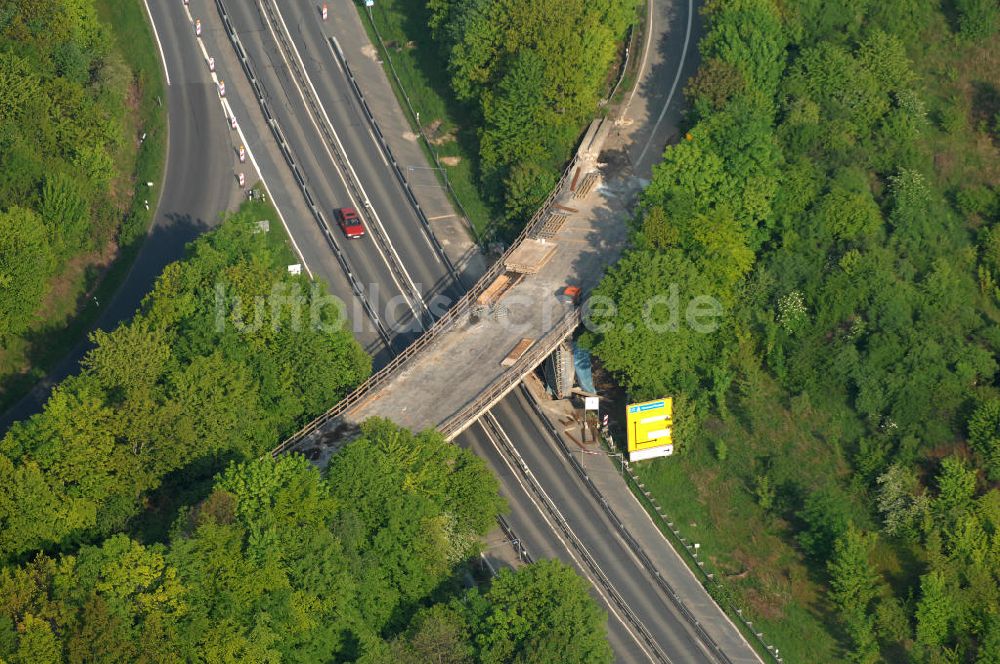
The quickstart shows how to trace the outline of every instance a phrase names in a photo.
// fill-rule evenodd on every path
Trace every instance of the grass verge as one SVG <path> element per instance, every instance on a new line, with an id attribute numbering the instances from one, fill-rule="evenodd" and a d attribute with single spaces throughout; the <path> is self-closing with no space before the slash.
<path id="1" fill-rule="evenodd" d="M 480 195 L 476 182 L 478 151 L 475 122 L 451 93 L 449 80 L 440 55 L 427 29 L 427 9 L 423 0 L 379 0 L 369 13 L 364 7 L 357 7 L 371 43 L 377 45 L 387 77 L 413 131 L 418 134 L 417 114 L 426 137 L 433 145 L 421 141 L 421 147 L 430 164 L 436 156 L 447 173 L 447 184 L 439 171 L 437 175 L 442 186 L 450 185 L 452 197 L 464 211 L 478 236 L 487 236 L 500 214 Z M 382 48 L 378 36 L 382 37 L 386 49 Z"/>
<path id="2" fill-rule="evenodd" d="M 146 138 L 128 160 L 133 162 L 130 177 L 125 178 L 132 184 L 131 206 L 122 219 L 118 236 L 118 254 L 105 270 L 90 266 L 68 285 L 66 292 L 46 310 L 46 320 L 5 348 L 0 371 L 0 413 L 12 406 L 34 387 L 86 334 L 100 313 L 99 302 L 109 300 L 127 275 L 149 227 L 156 205 L 164 170 L 167 138 L 166 116 L 163 104 L 165 84 L 152 33 L 144 7 L 140 1 L 95 0 L 100 19 L 110 26 L 117 47 L 132 71 L 139 95 L 136 122 L 127 129 L 146 134 Z M 156 183 L 151 191 L 146 182 Z"/>

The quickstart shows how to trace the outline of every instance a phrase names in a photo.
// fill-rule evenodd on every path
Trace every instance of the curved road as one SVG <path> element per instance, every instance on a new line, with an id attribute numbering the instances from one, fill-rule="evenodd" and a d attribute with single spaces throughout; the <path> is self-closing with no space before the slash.
<path id="1" fill-rule="evenodd" d="M 382 155 L 316 16 L 314 3 L 283 3 L 281 22 L 294 43 L 294 53 L 286 57 L 275 44 L 275 26 L 260 12 L 258 2 L 232 0 L 226 7 L 267 93 L 269 102 L 321 208 L 332 223 L 332 208 L 354 204 L 343 179 L 354 175 L 340 172 L 316 125 L 327 123 L 334 131 L 410 277 L 426 301 L 438 293 L 454 298 L 461 292 L 431 246 L 402 189 Z M 234 181 L 236 141 L 224 118 L 216 89 L 192 35 L 191 24 L 177 2 L 150 5 L 170 80 L 167 104 L 171 134 L 163 192 L 154 225 L 126 283 L 97 323 L 107 330 L 131 315 L 164 266 L 183 255 L 183 245 L 217 222 L 219 212 L 235 205 L 241 197 Z M 570 469 L 531 410 L 514 393 L 492 411 L 494 416 L 574 533 L 650 633 L 669 661 L 713 661 L 691 630 L 637 562 L 595 502 Z M 195 0 L 190 10 L 203 12 L 204 40 L 226 70 L 229 99 L 263 174 L 309 268 L 327 280 L 333 292 L 348 301 L 354 296 L 301 200 L 275 147 L 224 34 L 214 26 L 214 7 L 206 0 Z M 635 135 L 623 128 L 623 144 L 637 174 L 645 175 L 680 118 L 679 95 L 669 94 L 692 73 L 696 62 L 682 60 L 695 40 L 689 29 L 695 21 L 692 2 L 653 1 L 654 22 L 670 26 L 654 35 L 644 69 L 652 73 L 633 103 L 636 112 Z M 512 508 L 511 523 L 534 557 L 560 557 L 591 578 L 531 497 L 483 428 L 475 427 L 459 440 L 485 458 L 499 477 Z M 386 261 L 370 238 L 341 244 L 381 313 L 401 294 Z M 650 653 L 600 591 L 596 592 L 610 610 L 610 640 L 620 662 L 650 661 Z M 38 392 L 7 416 L 22 417 L 38 409 L 51 385 L 74 370 L 87 346 L 83 343 Z M 304 92 L 289 73 L 288 57 L 298 57 L 324 113 L 318 118 L 301 99 Z M 401 331 L 400 345 L 405 345 L 418 331 Z M 687 31 L 683 42 L 670 31 Z M 360 336 L 372 347 L 370 331 Z"/>
<path id="2" fill-rule="evenodd" d="M 596 503 L 555 448 L 547 433 L 518 395 L 511 396 L 493 410 L 501 428 L 564 517 L 568 525 L 656 641 L 669 661 L 715 661 L 673 604 L 658 589 Z M 403 261 L 417 274 L 444 274 L 441 266 L 432 264 L 418 236 L 420 228 L 399 187 L 380 155 L 346 79 L 330 49 L 329 41 L 311 3 L 283 3 L 284 22 L 325 109 L 342 137 L 348 155 L 369 183 L 381 184 L 376 204 L 396 212 L 391 219 L 412 219 L 410 223 L 390 227 Z M 692 0 L 673 2 L 661 0 L 651 3 L 652 23 L 660 29 L 651 34 L 641 68 L 646 77 L 642 87 L 630 102 L 628 118 L 633 122 L 622 127 L 618 139 L 632 173 L 646 178 L 668 140 L 676 133 L 683 109 L 680 90 L 697 65 L 697 53 L 691 53 L 701 27 Z M 499 478 L 513 509 L 509 522 L 535 557 L 559 557 L 593 580 L 521 482 L 483 427 L 474 427 L 458 440 L 485 458 Z M 599 589 L 596 594 L 609 610 L 610 638 L 619 661 L 649 661 L 651 656 Z"/>
<path id="3" fill-rule="evenodd" d="M 662 653 L 672 662 L 711 662 L 715 661 L 673 604 L 657 588 L 656 582 L 641 565 L 604 512 L 601 505 L 588 490 L 556 447 L 546 430 L 518 389 L 493 409 L 492 414 L 509 437 L 524 463 L 538 481 L 569 527 L 607 576 L 614 587 L 654 638 Z M 460 436 L 458 442 L 484 458 L 503 483 L 503 493 L 513 507 L 508 521 L 519 536 L 525 539 L 529 553 L 535 557 L 557 557 L 587 573 L 565 545 L 553 546 L 559 540 L 553 537 L 553 527 L 549 522 L 536 516 L 541 512 L 534 497 L 527 491 L 483 427 L 479 426 Z M 620 659 L 633 659 L 641 650 L 640 641 L 632 636 L 613 608 L 605 603 L 611 611 L 609 637 Z"/>
<path id="4" fill-rule="evenodd" d="M 234 179 L 233 147 L 213 81 L 191 47 L 190 24 L 172 8 L 173 3 L 153 2 L 149 7 L 157 31 L 164 63 L 169 80 L 166 97 L 169 135 L 166 166 L 158 206 L 148 234 L 125 280 L 109 303 L 101 305 L 103 309 L 94 328 L 109 331 L 131 317 L 166 265 L 183 257 L 185 245 L 219 222 L 221 213 L 236 206 L 242 197 Z M 92 345 L 84 339 L 32 391 L 0 417 L 0 434 L 13 423 L 40 411 L 53 387 L 60 381 L 78 370 L 80 361 Z"/>

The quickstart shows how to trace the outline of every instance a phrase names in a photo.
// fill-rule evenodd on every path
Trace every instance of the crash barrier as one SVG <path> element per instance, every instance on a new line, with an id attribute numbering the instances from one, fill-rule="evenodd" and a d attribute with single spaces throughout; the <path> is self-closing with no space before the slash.
<path id="1" fill-rule="evenodd" d="M 374 132 L 379 146 L 388 160 L 410 203 L 416 212 L 419 219 L 438 256 L 442 259 L 451 276 L 465 291 L 468 287 L 438 240 L 422 207 L 418 201 L 408 181 L 398 163 L 367 102 L 339 44 L 334 36 L 329 41 L 346 75 L 366 117 Z"/>
<path id="2" fill-rule="evenodd" d="M 354 293 L 375 325 L 380 337 L 387 346 L 391 348 L 391 338 L 386 327 L 366 296 L 345 253 L 341 249 L 324 215 L 317 205 L 287 143 L 275 117 L 271 114 L 264 90 L 232 24 L 225 6 L 224 0 L 216 0 L 216 6 L 225 29 L 268 125 L 278 144 L 279 148 L 304 196 L 307 205 L 328 242 L 347 277 Z"/>
<path id="3" fill-rule="evenodd" d="M 523 378 L 543 361 L 580 324 L 581 317 L 580 308 L 573 308 L 540 340 L 535 342 L 517 361 L 513 366 L 502 374 L 496 381 L 460 410 L 438 426 L 438 430 L 450 441 L 462 432 L 484 413 L 510 392 Z"/>
<path id="4" fill-rule="evenodd" d="M 740 627 L 743 634 L 755 644 L 758 654 L 766 654 L 769 659 L 776 664 L 784 664 L 779 649 L 765 640 L 764 633 L 753 627 L 753 621 L 744 615 L 743 609 L 724 599 L 727 593 L 719 591 L 723 588 L 722 582 L 715 578 L 714 573 L 706 572 L 704 560 L 699 560 L 698 551 L 691 542 L 682 536 L 680 531 L 649 491 L 631 465 L 625 464 L 625 479 L 630 488 L 640 501 L 647 505 L 646 511 L 666 538 L 673 541 L 673 547 L 681 556 L 712 597 Z M 612 449 L 618 449 L 612 441 L 607 441 Z"/>
<path id="5" fill-rule="evenodd" d="M 370 6 L 367 10 L 369 23 L 387 62 L 392 76 L 409 112 L 412 121 L 425 145 L 426 150 L 431 156 L 436 166 L 442 173 L 446 173 L 443 165 L 437 156 L 437 152 L 427 138 L 419 121 L 419 113 L 415 111 L 411 101 L 394 66 L 392 59 L 372 16 Z M 445 176 L 444 183 L 450 197 L 459 209 L 470 232 L 484 251 L 486 250 L 487 237 L 477 231 L 471 222 L 468 214 L 450 183 Z"/>
<path id="6" fill-rule="evenodd" d="M 563 190 L 576 163 L 575 157 L 567 166 L 557 183 L 546 199 L 522 230 L 517 238 L 498 260 L 491 265 L 471 289 L 442 316 L 435 321 L 432 327 L 338 403 L 284 441 L 271 452 L 275 456 L 294 446 L 301 440 L 351 409 L 367 398 L 369 393 L 382 387 L 411 360 L 436 341 L 438 337 L 459 323 L 466 320 L 472 306 L 483 292 L 505 269 L 505 261 L 524 239 L 532 237 L 544 222 L 545 217 L 555 199 Z"/>
<path id="7" fill-rule="evenodd" d="M 606 574 L 572 530 L 559 510 L 551 501 L 541 487 L 492 414 L 488 414 L 478 420 L 487 432 L 517 469 L 520 477 L 530 489 L 536 501 L 542 506 L 564 538 L 576 552 L 594 577 L 594 583 L 601 587 L 609 599 L 624 616 L 625 620 L 633 627 L 649 649 L 653 658 L 664 664 L 671 664 L 671 660 L 662 652 L 652 635 L 610 581 Z"/>
<path id="8" fill-rule="evenodd" d="M 715 657 L 726 664 L 731 664 L 731 661 L 714 640 L 704 629 L 699 622 L 682 601 L 679 595 L 667 581 L 663 578 L 641 546 L 630 533 L 593 482 L 577 458 L 573 456 L 565 442 L 546 415 L 541 410 L 533 396 L 527 389 L 522 386 L 522 391 L 533 410 L 578 476 L 601 507 L 608 518 L 615 526 L 619 533 L 664 594 L 670 599 L 672 603 Z"/>

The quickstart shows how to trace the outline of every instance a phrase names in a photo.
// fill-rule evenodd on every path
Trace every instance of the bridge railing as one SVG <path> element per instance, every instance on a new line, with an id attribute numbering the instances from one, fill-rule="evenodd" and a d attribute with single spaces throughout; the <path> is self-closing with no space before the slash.
<path id="1" fill-rule="evenodd" d="M 531 237 L 540 229 L 553 202 L 564 190 L 577 162 L 575 156 L 564 170 L 558 182 L 515 240 L 499 259 L 491 265 L 470 290 L 461 298 L 418 339 L 334 406 L 298 431 L 272 450 L 271 454 L 275 456 L 285 452 L 306 437 L 334 419 L 344 414 L 365 400 L 370 392 L 384 385 L 409 361 L 434 342 L 439 336 L 457 323 L 471 310 L 471 306 L 479 296 L 505 269 L 505 261 L 524 239 Z"/>
<path id="2" fill-rule="evenodd" d="M 496 381 L 469 403 L 439 426 L 438 430 L 449 440 L 458 435 L 481 415 L 511 391 L 524 377 L 536 367 L 581 323 L 581 311 L 579 307 L 574 307 L 540 340 L 533 344 L 523 356 L 509 369 L 502 374 Z"/>

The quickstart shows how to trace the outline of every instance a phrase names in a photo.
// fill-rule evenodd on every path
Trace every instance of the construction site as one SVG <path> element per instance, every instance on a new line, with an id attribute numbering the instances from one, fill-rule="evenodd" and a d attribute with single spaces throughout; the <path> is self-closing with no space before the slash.
<path id="1" fill-rule="evenodd" d="M 599 282 L 607 267 L 617 259 L 627 238 L 626 210 L 634 191 L 627 182 L 605 182 L 598 159 L 609 129 L 605 121 L 595 121 L 587 132 L 574 159 L 547 202 L 518 239 L 467 294 L 408 351 L 281 448 L 298 450 L 321 464 L 357 424 L 370 417 L 386 417 L 415 431 L 435 427 L 452 439 L 554 352 L 558 395 L 565 396 L 572 381 L 572 353 L 564 342 L 580 324 L 580 299 L 563 297 L 568 288 L 585 296 Z"/>

